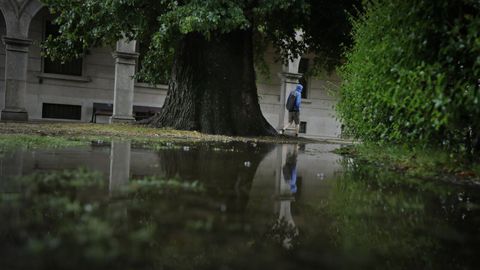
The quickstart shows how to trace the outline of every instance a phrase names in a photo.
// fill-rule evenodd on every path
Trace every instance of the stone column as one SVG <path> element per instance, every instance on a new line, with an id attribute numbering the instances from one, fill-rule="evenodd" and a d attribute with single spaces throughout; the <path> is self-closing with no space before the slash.
<path id="1" fill-rule="evenodd" d="M 288 112 L 285 107 L 286 99 L 291 91 L 295 89 L 295 87 L 299 82 L 299 80 L 303 75 L 298 73 L 301 57 L 298 57 L 292 60 L 289 60 L 288 64 L 283 66 L 283 72 L 278 74 L 281 80 L 280 99 L 280 106 L 279 117 L 278 130 L 282 129 L 288 122 Z M 301 41 L 303 38 L 303 30 L 296 30 L 295 37 L 296 41 Z"/>
<path id="2" fill-rule="evenodd" d="M 114 193 L 121 190 L 121 188 L 127 185 L 129 181 L 130 177 L 130 167 L 131 145 L 131 141 L 112 141 L 111 145 L 110 166 L 109 189 L 110 193 Z"/>
<path id="3" fill-rule="evenodd" d="M 295 231 L 294 236 L 298 235 L 298 230 L 294 221 L 291 211 L 291 205 L 295 200 L 295 199 L 291 191 L 290 184 L 289 182 L 285 181 L 285 177 L 283 173 L 283 167 L 286 162 L 287 154 L 291 150 L 290 147 L 296 147 L 296 145 L 283 145 L 277 148 L 277 174 L 278 176 L 276 180 L 276 197 L 275 195 L 277 205 L 276 209 L 276 213 L 278 216 L 277 222 L 274 226 L 284 225 L 288 225 L 289 229 L 294 229 Z M 292 247 L 292 235 L 288 235 L 282 240 L 284 248 L 289 249 Z"/>
<path id="4" fill-rule="evenodd" d="M 28 121 L 28 114 L 25 108 L 25 99 L 27 84 L 28 50 L 33 41 L 26 39 L 15 38 L 4 36 L 3 39 L 6 49 L 5 74 L 5 106 L 1 113 L 1 120 L 24 121 Z"/>
<path id="5" fill-rule="evenodd" d="M 114 91 L 113 114 L 110 119 L 110 123 L 127 122 L 134 122 L 135 120 L 132 113 L 133 108 L 134 88 L 134 80 L 136 60 L 138 58 L 139 54 L 135 52 L 136 41 L 127 42 L 126 40 L 117 41 L 117 48 L 113 55 L 115 59 L 115 80 Z"/>
<path id="6" fill-rule="evenodd" d="M 291 91 L 294 90 L 296 86 L 299 82 L 299 80 L 302 76 L 302 74 L 289 72 L 283 72 L 278 74 L 281 80 L 280 101 L 280 108 L 279 117 L 278 130 L 282 129 L 288 122 L 288 112 L 285 107 L 286 99 Z M 298 64 L 297 66 L 297 72 L 298 70 Z"/>

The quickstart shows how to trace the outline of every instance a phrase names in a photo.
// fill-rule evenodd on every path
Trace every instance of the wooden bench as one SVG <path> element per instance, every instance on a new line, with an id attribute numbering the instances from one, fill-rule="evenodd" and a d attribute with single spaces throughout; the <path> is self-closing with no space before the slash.
<path id="1" fill-rule="evenodd" d="M 133 115 L 136 120 L 137 121 L 138 121 L 149 118 L 156 114 L 161 112 L 161 107 L 141 106 L 134 105 L 133 108 Z"/>
<path id="2" fill-rule="evenodd" d="M 150 117 L 161 111 L 161 107 L 140 106 L 134 105 L 133 108 L 133 116 L 137 121 L 145 119 Z M 93 103 L 93 108 L 91 122 L 95 124 L 97 120 L 97 116 L 112 116 L 113 112 L 113 104 L 105 103 Z"/>

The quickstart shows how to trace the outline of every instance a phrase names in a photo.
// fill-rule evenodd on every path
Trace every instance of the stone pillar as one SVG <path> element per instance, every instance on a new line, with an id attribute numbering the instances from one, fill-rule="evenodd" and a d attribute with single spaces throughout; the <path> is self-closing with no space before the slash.
<path id="1" fill-rule="evenodd" d="M 280 101 L 280 108 L 279 117 L 278 130 L 282 129 L 288 122 L 288 112 L 285 107 L 286 99 L 291 91 L 295 89 L 296 86 L 299 82 L 299 80 L 302 76 L 302 74 L 296 73 L 286 72 L 278 73 L 281 80 Z M 298 70 L 298 64 L 297 66 L 297 72 Z"/>
<path id="2" fill-rule="evenodd" d="M 285 181 L 285 177 L 283 173 L 283 167 L 286 162 L 287 157 L 287 153 L 294 150 L 290 149 L 293 147 L 298 147 L 295 145 L 283 145 L 277 148 L 277 167 L 276 192 L 276 213 L 278 216 L 275 226 L 283 225 L 283 226 L 287 225 L 289 228 L 294 230 L 294 235 L 287 236 L 282 240 L 284 248 L 289 249 L 292 247 L 292 243 L 293 237 L 298 235 L 298 230 L 294 221 L 291 211 L 291 205 L 295 200 L 291 190 L 289 182 Z"/>
<path id="3" fill-rule="evenodd" d="M 136 60 L 139 54 L 135 52 L 136 41 L 127 42 L 125 39 L 117 42 L 117 48 L 113 55 L 115 59 L 115 80 L 114 91 L 113 114 L 110 119 L 110 123 L 127 122 L 134 122 L 135 120 L 132 113 L 133 108 L 134 88 L 134 80 Z"/>
<path id="4" fill-rule="evenodd" d="M 27 84 L 28 50 L 33 41 L 26 39 L 15 38 L 4 36 L 3 39 L 6 49 L 5 74 L 5 106 L 1 113 L 1 120 L 22 121 L 28 121 L 28 114 L 25 108 L 25 99 Z"/>
<path id="5" fill-rule="evenodd" d="M 121 190 L 121 188 L 127 185 L 129 181 L 130 177 L 130 167 L 131 145 L 131 141 L 112 141 L 111 145 L 110 166 L 109 189 L 109 193 L 114 193 Z"/>
<path id="6" fill-rule="evenodd" d="M 290 186 L 285 182 L 285 178 L 283 174 L 283 166 L 286 162 L 286 158 L 288 145 L 285 144 L 278 147 L 277 148 L 277 160 L 276 173 L 277 177 L 276 182 L 277 182 L 276 187 L 276 193 L 277 197 L 284 197 L 282 198 L 288 197 L 288 198 L 292 197 L 290 191 Z"/>
<path id="7" fill-rule="evenodd" d="M 291 91 L 294 90 L 300 79 L 303 75 L 298 73 L 301 57 L 297 57 L 292 60 L 289 60 L 288 64 L 283 66 L 282 73 L 278 74 L 280 78 L 281 82 L 280 97 L 280 106 L 279 117 L 278 130 L 282 129 L 288 122 L 288 112 L 285 107 L 286 99 Z M 303 38 L 303 30 L 296 30 L 295 37 L 296 41 L 301 41 Z"/>

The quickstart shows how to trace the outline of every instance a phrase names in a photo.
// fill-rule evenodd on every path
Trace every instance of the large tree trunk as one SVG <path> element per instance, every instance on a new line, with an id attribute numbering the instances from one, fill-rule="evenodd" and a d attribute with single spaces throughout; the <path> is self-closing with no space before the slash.
<path id="1" fill-rule="evenodd" d="M 157 127 L 169 127 L 184 130 L 195 130 L 206 133 L 228 135 L 275 135 L 276 131 L 263 116 L 258 101 L 253 60 L 253 47 L 251 31 L 236 31 L 231 33 L 219 35 L 207 40 L 200 34 L 188 34 L 179 44 L 177 48 L 172 73 L 172 78 L 162 112 L 149 120 L 147 124 Z"/>

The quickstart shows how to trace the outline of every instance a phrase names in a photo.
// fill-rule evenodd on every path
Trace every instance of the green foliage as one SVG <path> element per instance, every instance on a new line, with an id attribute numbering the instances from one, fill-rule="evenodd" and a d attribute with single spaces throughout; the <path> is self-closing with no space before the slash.
<path id="1" fill-rule="evenodd" d="M 432 144 L 471 154 L 479 150 L 480 144 L 473 145 L 480 137 L 480 108 L 479 104 L 480 92 L 480 40 L 478 36 L 480 29 L 480 2 L 471 0 L 419 1 L 389 1 L 377 0 L 369 4 L 363 17 L 354 21 L 354 48 L 346 54 L 347 62 L 341 71 L 344 82 L 341 91 L 341 100 L 337 108 L 345 127 L 345 132 L 365 141 L 381 141 Z"/>
<path id="2" fill-rule="evenodd" d="M 78 146 L 85 145 L 88 143 L 85 141 L 77 141 L 61 137 L 45 136 L 28 135 L 8 134 L 0 134 L 0 153 L 14 150 L 25 149 L 48 148 L 59 148 L 73 146 Z"/>
<path id="3" fill-rule="evenodd" d="M 149 48 L 142 58 L 142 70 L 139 75 L 143 80 L 153 83 L 165 82 L 169 74 L 178 41 L 192 33 L 201 34 L 207 39 L 237 30 L 247 30 L 255 33 L 257 47 L 256 54 L 262 54 L 266 44 L 273 44 L 284 60 L 302 54 L 308 49 L 322 57 L 324 63 L 334 64 L 338 62 L 340 51 L 339 43 L 348 42 L 349 23 L 346 18 L 345 9 L 349 9 L 360 1 L 352 0 L 331 1 L 295 0 L 266 0 L 262 1 L 246 0 L 187 0 L 181 1 L 159 0 L 87 0 L 81 1 L 59 0 L 43 0 L 53 14 L 58 16 L 55 22 L 60 26 L 61 35 L 57 37 L 49 37 L 44 45 L 45 54 L 52 58 L 63 60 L 80 57 L 92 47 L 106 45 L 113 46 L 123 35 L 129 39 L 136 39 Z M 295 39 L 297 29 L 303 29 L 303 40 Z M 261 57 L 256 57 L 260 62 Z"/>

